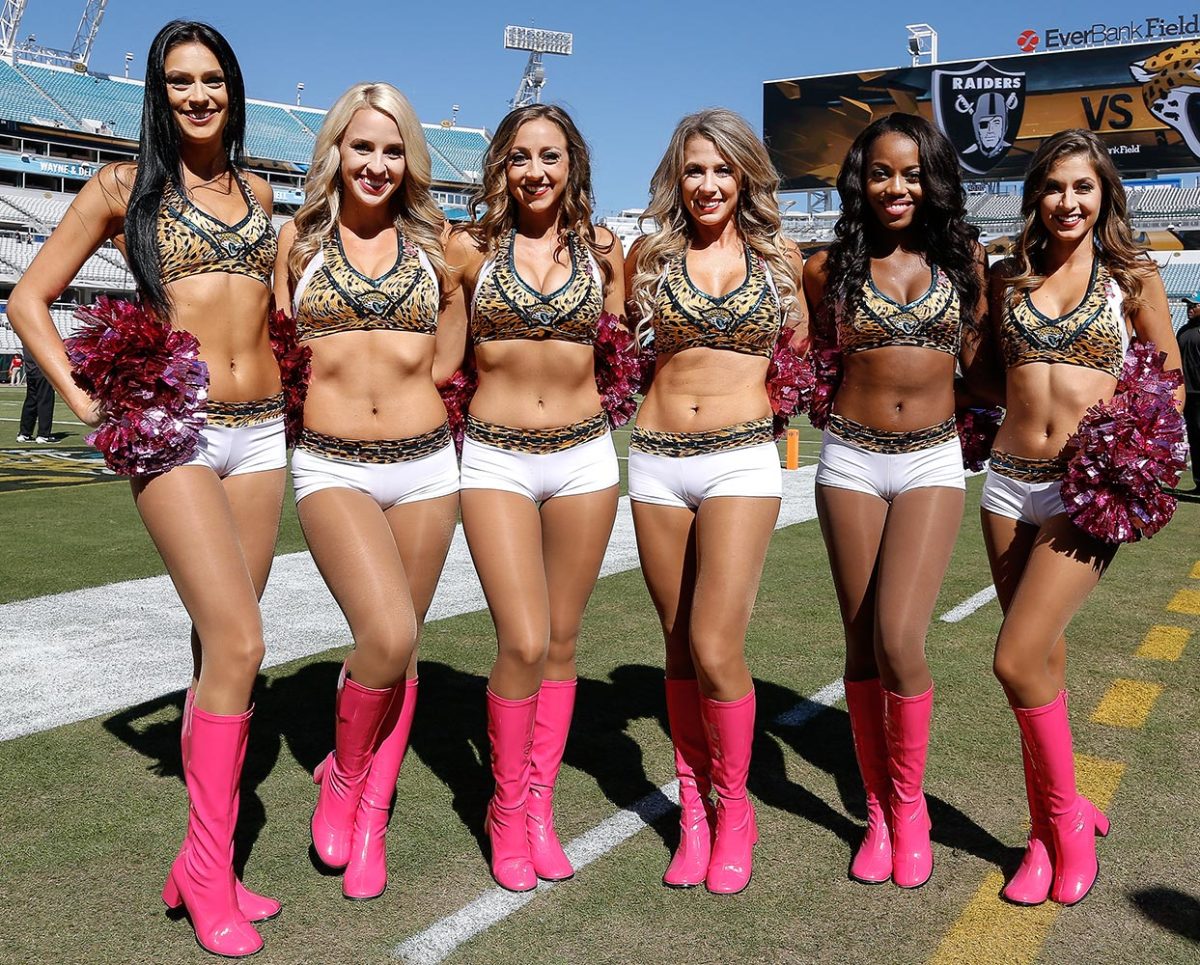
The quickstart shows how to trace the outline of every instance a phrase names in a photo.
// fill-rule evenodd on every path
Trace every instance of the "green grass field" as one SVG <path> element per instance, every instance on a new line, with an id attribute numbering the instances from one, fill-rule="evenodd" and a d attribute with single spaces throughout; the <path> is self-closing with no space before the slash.
<path id="1" fill-rule="evenodd" d="M 1023 910 L 998 942 L 981 923 L 959 920 L 988 875 L 1014 870 L 1023 843 L 1025 804 L 1015 723 L 989 668 L 1000 613 L 994 601 L 957 625 L 934 621 L 927 646 L 938 689 L 927 781 L 937 863 L 931 883 L 915 892 L 852 884 L 845 871 L 862 826 L 861 794 L 843 705 L 823 711 L 799 728 L 775 720 L 841 676 L 841 630 L 817 522 L 783 528 L 773 540 L 747 646 L 760 702 L 752 781 L 761 835 L 751 887 L 734 899 L 665 889 L 659 883 L 676 836 L 674 811 L 456 950 L 446 961 L 458 963 L 679 963 L 928 962 L 957 925 L 963 962 L 1193 963 L 1200 940 L 1200 823 L 1193 817 L 1200 781 L 1196 639 L 1173 662 L 1134 656 L 1154 624 L 1200 630 L 1200 613 L 1167 612 L 1180 589 L 1200 593 L 1200 503 L 1183 501 L 1174 522 L 1151 542 L 1125 548 L 1070 629 L 1072 706 L 1077 752 L 1125 766 L 1110 807 L 1114 832 L 1100 845 L 1101 877 L 1094 893 L 1077 908 Z M 395 946 L 493 888 L 483 853 L 482 813 L 489 792 L 483 693 L 495 646 L 490 619 L 481 611 L 432 623 L 423 640 L 420 702 L 390 835 L 390 885 L 379 901 L 346 902 L 338 879 L 321 874 L 308 858 L 308 821 L 316 794 L 309 775 L 332 741 L 332 704 L 340 649 L 276 667 L 261 676 L 243 791 L 237 853 L 248 883 L 283 900 L 283 916 L 262 926 L 264 963 L 389 962 Z M 181 691 L 118 713 L 0 743 L 0 855 L 0 963 L 211 962 L 193 941 L 189 925 L 166 914 L 157 894 L 183 830 L 186 802 L 177 754 Z M 639 571 L 602 579 L 587 612 L 580 644 L 578 709 L 559 786 L 556 818 L 564 840 L 574 838 L 649 794 L 673 776 L 662 696 L 661 639 Z M 0 603 L 162 572 L 122 482 L 0 489 L 4 541 Z M 975 508 L 968 508 L 938 615 L 990 584 Z M 1127 728 L 1093 722 L 1092 715 L 1119 678 L 1161 684 L 1143 727 Z M 0 454 L 14 452 L 19 391 L 0 386 Z M 287 502 L 278 552 L 303 549 L 294 511 Z M 65 447 L 81 447 L 80 428 L 61 424 Z M 804 429 L 803 463 L 815 461 L 816 435 Z M 968 507 L 976 507 L 982 478 L 969 480 Z"/>

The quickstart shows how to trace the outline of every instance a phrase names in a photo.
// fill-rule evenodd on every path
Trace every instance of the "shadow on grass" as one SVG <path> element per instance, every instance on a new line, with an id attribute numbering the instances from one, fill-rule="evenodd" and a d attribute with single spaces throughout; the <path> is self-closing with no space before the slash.
<path id="1" fill-rule="evenodd" d="M 240 874 L 259 834 L 266 823 L 266 812 L 256 790 L 278 761 L 280 746 L 280 729 L 276 718 L 291 711 L 293 718 L 295 705 L 282 704 L 260 676 L 255 688 L 256 712 L 250 728 L 246 761 L 241 780 L 238 822 L 235 836 L 234 865 Z M 103 725 L 107 731 L 152 762 L 148 769 L 157 776 L 184 781 L 180 752 L 180 726 L 185 691 L 177 691 L 129 708 L 107 718 Z M 169 707 L 176 712 L 142 727 L 137 726 L 139 721 L 158 716 Z M 181 813 L 179 823 L 181 840 L 187 817 Z"/>
<path id="2" fill-rule="evenodd" d="M 797 692 L 765 680 L 756 680 L 758 720 L 749 788 L 760 800 L 833 832 L 852 849 L 862 836 L 863 798 L 846 712 L 822 707 L 802 726 L 782 725 L 776 719 L 804 702 Z M 627 808 L 658 789 L 646 774 L 642 748 L 628 733 L 630 723 L 643 717 L 655 720 L 666 738 L 662 752 L 670 754 L 661 667 L 626 663 L 613 669 L 607 680 L 580 678 L 573 726 L 563 763 L 589 774 L 615 808 Z M 410 748 L 451 791 L 453 809 L 485 854 L 488 848 L 482 820 L 492 789 L 486 716 L 486 678 L 432 660 L 420 662 L 420 691 Z M 306 664 L 290 674 L 259 679 L 255 692 L 256 711 L 250 735 L 235 845 L 235 866 L 240 870 L 267 820 L 256 789 L 278 762 L 282 745 L 310 774 L 333 746 L 334 695 L 341 662 L 330 660 Z M 183 780 L 178 741 L 183 692 L 176 692 L 116 713 L 105 721 L 105 729 L 152 762 L 149 769 L 158 776 Z M 934 840 L 1006 867 L 1015 867 L 1021 851 L 1008 848 L 949 803 L 929 797 Z M 786 776 L 783 746 L 834 777 L 842 804 L 859 822 Z M 678 844 L 677 810 L 651 825 L 669 850 Z"/>
<path id="3" fill-rule="evenodd" d="M 854 751 L 848 715 L 843 709 L 812 707 L 812 716 L 800 726 L 779 723 L 777 718 L 806 701 L 795 692 L 766 681 L 755 680 L 759 721 L 750 783 L 752 791 L 766 803 L 791 812 L 832 832 L 848 844 L 847 865 L 865 830 L 865 797 Z M 1016 870 L 1023 850 L 1007 846 L 952 804 L 927 793 L 933 841 L 991 862 L 1007 872 Z M 813 793 L 787 778 L 781 743 L 795 752 L 799 757 L 833 776 L 843 808 L 858 820 L 852 820 Z"/>
<path id="4" fill-rule="evenodd" d="M 1184 938 L 1194 944 L 1200 944 L 1200 902 L 1197 898 L 1175 889 L 1159 886 L 1129 893 L 1130 900 L 1145 917 L 1162 927 Z"/>

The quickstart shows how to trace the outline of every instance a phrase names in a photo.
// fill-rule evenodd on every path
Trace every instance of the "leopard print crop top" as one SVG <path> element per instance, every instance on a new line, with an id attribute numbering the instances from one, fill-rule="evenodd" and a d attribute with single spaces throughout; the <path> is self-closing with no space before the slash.
<path id="1" fill-rule="evenodd" d="M 1051 318 L 1038 311 L 1032 302 L 1028 291 L 1023 292 L 1006 306 L 1000 326 L 999 338 L 1006 369 L 1035 362 L 1071 364 L 1106 372 L 1116 378 L 1120 377 L 1129 338 L 1125 323 L 1120 289 L 1105 266 L 1094 259 L 1088 287 L 1079 305 L 1063 316 Z"/>
<path id="2" fill-rule="evenodd" d="M 783 321 L 779 297 L 767 264 L 745 246 L 746 277 L 740 286 L 722 296 L 712 296 L 696 287 L 687 270 L 685 252 L 668 263 L 657 291 L 652 329 L 655 351 L 660 358 L 669 353 L 700 347 L 733 351 L 742 354 L 771 357 Z"/>
<path id="3" fill-rule="evenodd" d="M 436 275 L 424 251 L 397 232 L 397 260 L 388 271 L 374 279 L 356 270 L 347 260 L 339 228 L 335 227 L 317 254 L 306 267 L 297 285 L 293 305 L 299 340 L 303 340 L 349 331 L 389 330 L 432 335 L 436 333 L 440 294 Z"/>
<path id="4" fill-rule="evenodd" d="M 960 350 L 962 327 L 958 293 L 948 276 L 935 266 L 931 266 L 931 280 L 928 290 L 915 301 L 902 305 L 879 291 L 869 273 L 852 313 L 837 321 L 837 340 L 842 353 L 848 355 L 857 352 L 886 347 L 903 346 L 926 348 L 957 356 Z"/>
<path id="5" fill-rule="evenodd" d="M 597 320 L 604 309 L 604 292 L 599 268 L 587 247 L 573 231 L 567 235 L 566 244 L 571 260 L 571 274 L 565 283 L 552 293 L 543 294 L 526 283 L 517 272 L 513 250 L 515 230 L 500 242 L 494 258 L 485 263 L 475 286 L 471 307 L 471 337 L 475 344 L 491 341 L 526 339 L 538 340 L 553 339 L 591 345 L 594 339 Z"/>
<path id="6" fill-rule="evenodd" d="M 246 215 L 235 224 L 229 225 L 198 207 L 170 180 L 163 191 L 156 227 L 160 259 L 161 279 L 164 285 L 191 276 L 210 273 L 226 273 L 254 278 L 270 288 L 277 247 L 276 237 L 270 217 L 240 173 L 234 170 L 234 178 L 247 204 Z"/>

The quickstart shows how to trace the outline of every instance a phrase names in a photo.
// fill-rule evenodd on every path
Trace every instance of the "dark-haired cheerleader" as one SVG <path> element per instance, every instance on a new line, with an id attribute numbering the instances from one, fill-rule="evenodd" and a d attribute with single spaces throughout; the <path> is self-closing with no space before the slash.
<path id="1" fill-rule="evenodd" d="M 856 751 L 867 799 L 868 830 L 850 865 L 850 876 L 865 883 L 892 882 L 907 889 L 924 885 L 933 870 L 929 819 L 922 789 L 934 690 L 924 650 L 928 625 L 959 528 L 964 500 L 964 469 L 954 419 L 956 362 L 969 371 L 976 355 L 975 321 L 985 308 L 984 254 L 967 223 L 957 159 L 951 145 L 930 123 L 914 115 L 894 114 L 873 122 L 853 141 L 837 180 L 843 207 L 831 248 L 807 262 L 804 281 L 822 341 L 835 342 L 842 357 L 842 378 L 825 432 L 816 480 L 817 508 L 837 590 L 846 637 L 845 689 Z"/>
<path id="2" fill-rule="evenodd" d="M 69 362 L 48 310 L 87 260 L 105 241 L 113 240 L 124 253 L 144 303 L 161 318 L 197 337 L 210 380 L 206 420 L 196 454 L 186 465 L 132 480 L 135 503 L 191 618 L 195 671 L 185 704 L 181 751 L 190 804 L 187 834 L 162 892 L 169 906 L 185 905 L 202 948 L 230 958 L 254 954 L 263 944 L 252 923 L 278 915 L 279 903 L 247 891 L 234 875 L 232 861 L 239 781 L 247 746 L 251 690 L 264 653 L 259 601 L 269 574 L 279 522 L 286 458 L 280 376 L 267 333 L 276 240 L 271 223 L 272 192 L 265 182 L 241 169 L 245 114 L 244 90 L 238 63 L 226 40 L 209 25 L 173 20 L 158 33 L 149 50 L 139 161 L 106 166 L 84 187 L 11 296 L 7 311 L 19 335 L 78 418 L 94 427 L 105 413 L 73 383 Z"/>
<path id="3" fill-rule="evenodd" d="M 1112 397 L 1122 370 L 1130 330 L 1167 353 L 1167 369 L 1180 367 L 1165 291 L 1156 267 L 1133 242 L 1128 223 L 1125 191 L 1107 151 L 1096 136 L 1076 129 L 1047 138 L 1032 159 L 1025 181 L 1022 208 L 1024 226 L 1011 256 L 992 268 L 990 292 L 992 338 L 1006 370 L 1007 416 L 997 436 L 981 504 L 984 535 L 1004 620 L 996 647 L 994 669 L 1011 703 L 1020 728 L 1031 828 L 1023 863 L 1002 894 L 1015 904 L 1034 905 L 1050 899 L 1068 905 L 1083 900 L 1099 872 L 1093 836 L 1107 834 L 1109 820 L 1076 790 L 1065 682 L 1066 628 L 1113 558 L 1117 546 L 1084 533 L 1067 517 L 1060 490 L 1066 469 L 1066 443 L 1090 406 Z"/>

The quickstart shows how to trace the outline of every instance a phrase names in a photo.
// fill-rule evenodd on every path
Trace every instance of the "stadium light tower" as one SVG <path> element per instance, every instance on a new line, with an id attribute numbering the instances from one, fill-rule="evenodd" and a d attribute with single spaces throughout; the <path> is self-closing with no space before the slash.
<path id="1" fill-rule="evenodd" d="M 17 42 L 20 23 L 29 0 L 5 0 L 0 11 L 0 54 L 14 61 L 19 57 L 34 62 L 52 64 L 86 70 L 92 50 L 108 0 L 85 0 L 84 9 L 70 51 L 38 45 L 33 37 L 22 43 Z"/>
<path id="2" fill-rule="evenodd" d="M 905 26 L 908 32 L 907 49 L 912 58 L 911 62 L 912 66 L 918 66 L 922 64 L 936 64 L 938 60 L 938 38 L 937 31 L 928 24 L 922 23 Z"/>
<path id="3" fill-rule="evenodd" d="M 529 51 L 530 55 L 516 93 L 509 106 L 514 109 L 541 101 L 541 91 L 546 79 L 542 58 L 545 53 L 568 56 L 572 53 L 573 33 L 510 25 L 505 27 L 504 48 Z"/>

